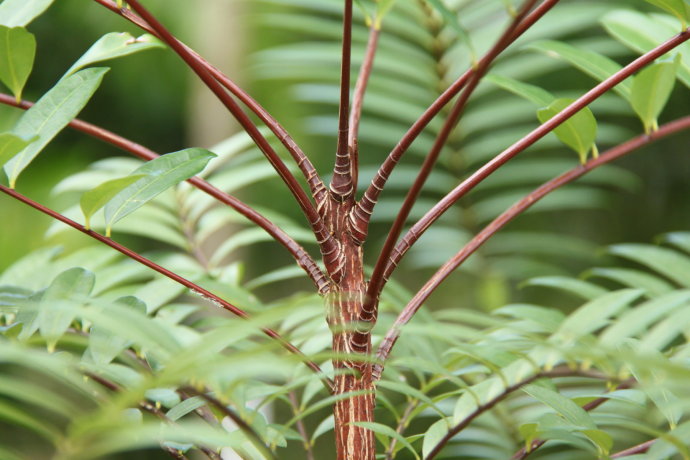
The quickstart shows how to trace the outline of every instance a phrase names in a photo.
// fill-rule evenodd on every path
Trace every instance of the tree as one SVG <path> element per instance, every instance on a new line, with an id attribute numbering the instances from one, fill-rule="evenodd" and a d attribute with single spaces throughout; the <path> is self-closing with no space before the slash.
<path id="1" fill-rule="evenodd" d="M 687 114 L 661 126 L 658 121 L 677 80 L 690 86 L 687 20 L 690 16 L 688 1 L 650 2 L 665 12 L 650 14 L 572 1 L 588 25 L 606 10 L 603 23 L 610 35 L 641 55 L 624 66 L 599 53 L 562 42 L 527 37 L 567 1 L 474 2 L 307 2 L 283 24 L 333 36 L 332 32 L 313 27 L 312 9 L 340 7 L 337 139 L 331 179 L 326 181 L 287 130 L 250 95 L 179 40 L 137 0 L 119 4 L 109 0 L 94 0 L 147 32 L 143 36 L 111 32 L 96 42 L 34 106 L 20 97 L 33 63 L 35 38 L 25 27 L 52 2 L 5 0 L 0 6 L 4 50 L 2 81 L 14 94 L 0 96 L 0 102 L 27 110 L 12 130 L 0 136 L 0 158 L 9 181 L 0 190 L 103 244 L 60 258 L 51 250 L 35 252 L 9 269 L 0 280 L 6 326 L 0 355 L 11 368 L 1 386 L 3 418 L 36 434 L 61 458 L 96 457 L 156 443 L 176 459 L 196 450 L 214 459 L 220 446 L 230 447 L 246 458 L 271 458 L 300 442 L 311 457 L 313 440 L 330 429 L 328 417 L 309 436 L 306 420 L 330 404 L 338 459 L 374 459 L 378 436 L 388 458 L 405 455 L 503 458 L 506 450 L 523 459 L 546 444 L 543 452 L 609 458 L 649 451 L 650 458 L 687 455 L 687 398 L 681 389 L 688 373 L 686 333 L 690 265 L 688 232 L 665 235 L 667 246 L 617 245 L 612 253 L 647 266 L 651 270 L 611 269 L 595 272 L 609 284 L 550 276 L 529 281 L 574 293 L 587 302 L 565 315 L 557 309 L 517 303 L 484 313 L 454 306 L 423 318 L 420 309 L 445 280 L 504 226 L 561 187 L 641 147 L 690 127 Z M 181 57 L 217 97 L 246 132 L 210 150 L 194 147 L 160 156 L 142 145 L 75 118 L 98 88 L 108 70 L 93 64 L 164 45 Z M 368 184 L 360 179 L 360 122 L 365 96 L 399 95 L 401 104 L 375 107 L 384 117 L 395 118 L 408 90 L 426 78 L 411 61 L 396 65 L 402 53 L 414 53 L 411 19 L 425 21 L 434 34 L 431 53 L 450 40 L 466 62 L 464 73 L 443 70 L 454 78 L 399 139 Z M 495 105 L 506 113 L 514 93 L 534 105 L 540 125 L 495 155 L 495 139 L 489 144 L 490 156 L 402 233 L 445 146 L 466 144 L 457 137 L 472 97 L 491 90 L 502 97 Z M 471 190 L 492 186 L 492 174 L 551 132 L 578 156 L 568 171 L 556 175 L 549 155 L 504 176 L 501 192 L 474 209 L 478 222 L 489 221 L 414 294 L 389 281 L 401 260 L 416 245 L 426 257 L 433 251 L 417 241 Z M 146 160 L 145 164 L 110 158 L 63 182 L 58 189 L 82 191 L 78 208 L 60 213 L 38 203 L 16 189 L 21 172 L 66 125 Z M 288 297 L 271 306 L 262 304 L 240 280 L 238 265 L 226 261 L 235 248 L 267 237 L 283 246 L 322 298 L 333 343 L 327 345 L 315 296 Z M 529 58 L 513 54 L 518 70 L 497 66 L 520 38 L 530 49 L 566 61 L 601 82 L 576 99 L 563 97 L 564 87 L 528 84 Z M 421 165 L 413 169 L 380 251 L 374 251 L 370 274 L 365 265 L 366 243 L 384 191 L 411 146 L 434 123 L 439 123 Z M 260 212 L 229 193 L 241 183 L 254 183 L 266 173 L 247 141 L 253 142 L 295 199 L 309 231 L 271 210 Z M 622 141 L 619 130 L 599 130 L 591 104 L 600 100 L 604 115 L 636 114 L 645 133 Z M 354 86 L 351 80 L 354 3 L 370 34 Z M 174 250 L 144 254 L 114 241 L 118 231 L 150 236 Z M 294 413 L 285 423 L 271 423 L 248 403 L 256 399 L 261 406 L 280 400 Z M 254 226 L 229 237 L 210 252 L 208 240 L 235 219 L 228 206 Z M 272 67 L 292 58 L 309 64 L 323 50 L 305 47 L 270 57 Z M 183 295 L 188 290 L 245 321 L 214 317 Z M 601 188 L 595 183 L 581 193 L 564 196 L 571 207 L 590 207 Z M 485 7 L 492 27 L 467 30 L 464 17 Z M 492 268 L 482 281 L 490 296 L 508 285 Z M 523 173 L 549 178 L 529 194 L 521 191 Z M 295 276 L 285 268 L 256 279 L 254 287 Z M 465 440 L 468 426 L 485 434 L 505 430 L 495 441 Z M 622 188 L 626 175 L 611 167 L 601 181 Z M 548 245 L 542 234 L 515 235 L 517 244 Z M 393 363 L 389 358 L 403 329 L 408 346 Z M 519 414 L 520 393 L 528 395 L 536 415 Z M 31 383 L 37 374 L 52 379 L 58 390 Z M 318 245 L 322 265 L 296 239 Z M 632 413 L 642 404 L 654 405 L 654 418 Z M 609 419 L 588 414 L 603 405 L 613 407 Z M 480 51 L 473 48 L 487 29 L 492 43 Z M 647 435 L 635 445 L 627 440 L 637 431 Z M 515 120 L 536 113 L 522 105 Z M 444 238 L 441 257 L 455 251 Z M 373 81 L 378 61 L 386 78 Z M 319 100 L 318 87 L 311 85 L 308 97 Z M 396 313 L 377 323 L 381 309 Z M 152 280 L 142 265 L 164 276 Z M 595 141 L 613 146 L 600 154 Z M 332 68 L 315 77 L 332 79 Z M 380 142 L 386 140 L 385 125 L 380 124 Z M 441 417 L 428 424 L 428 410 Z M 47 344 L 49 354 L 37 349 L 35 343 Z M 268 344 L 285 348 L 293 359 Z M 420 327 L 407 327 L 414 316 Z"/>

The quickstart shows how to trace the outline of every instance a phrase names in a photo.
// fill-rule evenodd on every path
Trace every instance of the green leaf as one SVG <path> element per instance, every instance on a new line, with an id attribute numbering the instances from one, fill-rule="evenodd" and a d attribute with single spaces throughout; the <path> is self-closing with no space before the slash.
<path id="1" fill-rule="evenodd" d="M 201 172 L 210 160 L 217 155 L 207 150 L 199 148 L 191 148 L 164 155 L 146 163 L 132 172 L 132 176 L 142 174 L 147 176 L 131 184 L 112 198 L 105 206 L 106 235 L 110 236 L 113 224 L 131 213 L 170 187 L 187 179 Z"/>
<path id="2" fill-rule="evenodd" d="M 425 459 L 433 449 L 448 432 L 449 425 L 447 419 L 440 419 L 429 427 L 429 428 L 424 435 L 422 451 L 423 452 L 423 456 Z"/>
<path id="3" fill-rule="evenodd" d="M 93 44 L 72 66 L 66 73 L 65 76 L 69 76 L 80 69 L 91 65 L 95 63 L 124 56 L 151 49 L 158 48 L 165 48 L 165 45 L 158 39 L 152 35 L 146 34 L 136 37 L 126 32 L 113 32 L 105 35 Z"/>
<path id="4" fill-rule="evenodd" d="M 148 389 L 145 393 L 145 398 L 156 403 L 161 405 L 167 408 L 172 408 L 181 403 L 181 398 L 174 388 L 154 388 L 152 389 Z"/>
<path id="5" fill-rule="evenodd" d="M 29 145 L 12 159 L 4 167 L 10 182 L 10 187 L 14 188 L 19 175 L 54 137 L 81 111 L 98 87 L 108 69 L 104 68 L 94 68 L 81 71 L 67 78 L 62 80 L 43 96 L 37 103 L 24 113 L 13 130 L 13 134 L 23 138 L 31 138 L 38 136 L 37 140 Z"/>
<path id="6" fill-rule="evenodd" d="M 677 70 L 680 60 L 680 55 L 676 55 L 675 59 L 671 62 L 658 62 L 642 70 L 634 79 L 631 96 L 631 105 L 640 118 L 643 123 L 646 134 L 658 129 L 658 124 L 657 119 L 669 99 L 675 83 Z"/>
<path id="7" fill-rule="evenodd" d="M 589 334 L 604 326 L 609 318 L 617 314 L 632 302 L 638 298 L 643 294 L 643 290 L 633 289 L 625 289 L 618 291 L 612 292 L 602 296 L 585 304 L 568 316 L 559 329 L 558 334 L 567 340 L 576 340 L 584 335 Z"/>
<path id="8" fill-rule="evenodd" d="M 206 405 L 206 401 L 200 396 L 196 396 L 186 399 L 173 407 L 165 414 L 171 421 L 175 421 L 181 418 L 191 412 L 197 409 Z"/>
<path id="9" fill-rule="evenodd" d="M 594 148 L 597 130 L 597 124 L 593 114 L 589 108 L 585 107 L 563 123 L 553 130 L 554 132 L 561 141 L 574 150 L 579 155 L 581 163 L 586 163 L 588 152 Z M 565 98 L 561 98 L 552 102 L 548 107 L 541 109 L 537 112 L 538 117 L 541 123 L 545 123 L 558 114 L 574 102 L 574 99 Z"/>
<path id="10" fill-rule="evenodd" d="M 4 0 L 0 5 L 0 25 L 8 27 L 26 26 L 34 19 L 41 14 L 52 4 L 54 0 Z"/>
<path id="11" fill-rule="evenodd" d="M 522 390 L 541 402 L 549 406 L 562 416 L 571 424 L 589 430 L 596 430 L 597 428 L 592 418 L 584 409 L 568 398 L 541 385 L 530 384 L 523 387 Z"/>
<path id="12" fill-rule="evenodd" d="M 72 306 L 76 303 L 82 303 L 91 292 L 95 283 L 95 277 L 93 273 L 82 268 L 77 267 L 65 271 L 58 275 L 44 293 L 39 304 L 38 324 L 41 335 L 47 340 L 49 352 L 53 350 L 57 342 L 73 321 L 76 313 Z"/>
<path id="13" fill-rule="evenodd" d="M 654 297 L 671 291 L 674 288 L 669 283 L 653 275 L 642 271 L 636 270 L 617 268 L 594 268 L 584 273 L 585 278 L 596 277 L 608 279 L 632 288 L 643 289 L 648 297 Z"/>
<path id="14" fill-rule="evenodd" d="M 84 193 L 80 201 L 80 206 L 85 218 L 85 225 L 86 229 L 90 229 L 90 217 L 101 208 L 116 195 L 125 188 L 147 175 L 139 174 L 141 175 L 133 175 L 107 181 L 101 184 L 95 188 Z"/>
<path id="15" fill-rule="evenodd" d="M 540 106 L 549 106 L 556 98 L 547 91 L 537 86 L 521 82 L 517 80 L 496 74 L 489 74 L 484 77 L 485 80 L 493 83 L 504 89 L 524 98 Z"/>
<path id="16" fill-rule="evenodd" d="M 21 99 L 22 92 L 33 67 L 36 49 L 36 41 L 34 35 L 22 27 L 9 28 L 5 26 L 0 26 L 0 79 L 14 94 L 18 103 Z"/>
<path id="17" fill-rule="evenodd" d="M 594 284 L 582 280 L 559 276 L 547 276 L 545 277 L 532 278 L 521 285 L 524 286 L 543 286 L 555 288 L 589 300 L 591 300 L 604 294 L 608 291 L 607 290 Z"/>
<path id="18" fill-rule="evenodd" d="M 364 4 L 365 3 L 361 0 L 354 0 L 355 6 L 356 4 L 361 11 L 365 18 L 365 25 L 370 26 L 372 22 L 372 18 L 370 13 L 368 9 Z"/>
<path id="19" fill-rule="evenodd" d="M 676 33 L 677 29 L 655 18 L 633 10 L 614 10 L 602 17 L 602 23 L 608 33 L 626 46 L 641 54 L 651 50 Z M 681 54 L 682 62 L 678 72 L 679 79 L 690 88 L 690 56 L 687 52 L 689 45 L 685 43 L 676 49 L 684 51 Z M 663 58 L 669 58 L 668 54 Z"/>
<path id="20" fill-rule="evenodd" d="M 370 430 L 378 434 L 391 438 L 395 439 L 411 451 L 416 459 L 420 458 L 408 440 L 399 433 L 393 429 L 386 425 L 374 422 L 353 422 L 352 425 L 359 426 Z"/>
<path id="21" fill-rule="evenodd" d="M 383 18 L 390 10 L 394 4 L 398 0 L 379 0 L 378 3 L 375 18 L 375 28 L 380 29 Z"/>
<path id="22" fill-rule="evenodd" d="M 636 244 L 621 244 L 610 246 L 608 250 L 611 254 L 628 259 L 647 266 L 670 279 L 685 287 L 690 287 L 690 258 L 678 252 L 665 248 L 658 247 L 650 245 Z"/>
<path id="23" fill-rule="evenodd" d="M 130 345 L 131 341 L 121 335 L 115 334 L 101 323 L 95 323 L 90 330 L 88 351 L 93 361 L 99 364 L 108 364 L 126 348 Z M 146 304 L 139 299 L 133 296 L 127 296 L 116 299 L 115 304 L 126 306 L 143 314 L 146 312 Z"/>
<path id="24" fill-rule="evenodd" d="M 686 252 L 690 253 L 690 232 L 673 232 L 662 235 L 659 240 L 667 243 L 683 250 Z"/>
<path id="25" fill-rule="evenodd" d="M 685 0 L 644 0 L 649 3 L 670 13 L 677 17 L 681 22 L 682 26 L 682 30 L 685 30 L 690 19 L 690 4 Z"/>
<path id="26" fill-rule="evenodd" d="M 596 79 L 602 81 L 619 71 L 622 67 L 617 63 L 604 55 L 588 50 L 578 48 L 566 43 L 552 40 L 544 40 L 531 43 L 526 48 L 542 52 L 549 56 L 563 59 L 582 71 Z M 632 83 L 631 79 L 627 79 L 613 87 L 615 91 L 627 100 L 629 100 L 631 91 Z"/>
<path id="27" fill-rule="evenodd" d="M 625 338 L 636 336 L 640 332 L 648 330 L 653 323 L 669 314 L 679 307 L 686 306 L 690 303 L 690 290 L 678 290 L 651 300 L 642 304 L 620 316 L 615 323 L 604 331 L 600 337 L 600 344 L 612 347 L 623 342 Z"/>
<path id="28" fill-rule="evenodd" d="M 37 138 L 35 138 L 29 141 L 10 133 L 0 133 L 0 166 L 2 166 L 25 148 Z"/>

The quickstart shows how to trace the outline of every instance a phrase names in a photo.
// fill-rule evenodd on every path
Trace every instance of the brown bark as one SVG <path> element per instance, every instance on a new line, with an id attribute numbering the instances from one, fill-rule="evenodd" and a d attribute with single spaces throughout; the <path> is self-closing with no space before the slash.
<path id="1" fill-rule="evenodd" d="M 370 324 L 357 324 L 363 304 L 366 287 L 364 276 L 361 244 L 353 238 L 349 226 L 349 216 L 354 204 L 352 200 L 341 202 L 331 198 L 324 217 L 329 229 L 339 243 L 338 256 L 332 266 L 327 267 L 329 273 L 338 273 L 339 282 L 333 284 L 327 297 L 328 315 L 328 322 L 333 334 L 333 350 L 336 354 L 333 361 L 336 372 L 334 390 L 335 395 L 353 394 L 336 402 L 334 409 L 337 460 L 375 460 L 375 440 L 373 431 L 351 424 L 355 422 L 374 422 L 375 398 L 371 363 L 357 357 L 366 357 L 371 353 Z"/>

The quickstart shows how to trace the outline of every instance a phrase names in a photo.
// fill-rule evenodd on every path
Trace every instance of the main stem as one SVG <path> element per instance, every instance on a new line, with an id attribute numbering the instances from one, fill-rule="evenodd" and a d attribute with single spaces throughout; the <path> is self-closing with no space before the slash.
<path id="1" fill-rule="evenodd" d="M 368 358 L 371 352 L 370 325 L 357 322 L 363 307 L 366 288 L 363 267 L 363 254 L 361 244 L 351 236 L 349 216 L 354 206 L 352 197 L 341 202 L 341 197 L 332 195 L 326 222 L 328 229 L 339 243 L 338 263 L 336 268 L 342 275 L 339 281 L 333 283 L 330 291 L 326 297 L 328 323 L 333 335 L 334 396 L 340 397 L 335 404 L 334 411 L 337 460 L 375 460 L 375 441 L 373 432 L 361 426 L 356 426 L 356 422 L 373 422 L 375 401 L 374 388 L 372 376 L 372 364 Z"/>

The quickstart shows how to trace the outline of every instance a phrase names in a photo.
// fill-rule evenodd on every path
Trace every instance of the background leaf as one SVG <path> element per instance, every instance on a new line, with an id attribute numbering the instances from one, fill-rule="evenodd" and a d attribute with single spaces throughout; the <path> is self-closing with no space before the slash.
<path id="1" fill-rule="evenodd" d="M 587 106 L 553 130 L 560 140 L 574 150 L 579 155 L 581 163 L 586 163 L 588 152 L 593 149 L 596 138 L 597 128 L 596 121 L 592 112 Z M 565 98 L 561 98 L 552 102 L 548 107 L 541 109 L 537 112 L 540 122 L 545 123 L 574 102 L 574 99 Z"/>
<path id="2" fill-rule="evenodd" d="M 95 188 L 84 193 L 80 201 L 80 206 L 85 218 L 85 227 L 89 230 L 91 216 L 100 209 L 117 194 L 131 184 L 146 176 L 142 174 L 133 175 L 104 182 Z"/>
<path id="3" fill-rule="evenodd" d="M 110 235 L 113 224 L 131 213 L 170 187 L 187 179 L 201 172 L 209 161 L 217 155 L 207 150 L 199 148 L 190 148 L 161 156 L 144 164 L 130 174 L 139 175 L 143 174 L 146 176 L 127 187 L 112 198 L 105 207 L 106 234 Z"/>
<path id="4" fill-rule="evenodd" d="M 690 18 L 690 4 L 685 0 L 645 0 L 646 2 L 661 8 L 677 17 L 682 22 L 682 29 L 685 29 Z"/>
<path id="5" fill-rule="evenodd" d="M 52 4 L 54 0 L 4 0 L 0 5 L 0 24 L 9 27 L 26 26 L 34 19 L 41 14 Z"/>
<path id="6" fill-rule="evenodd" d="M 658 125 L 657 120 L 668 100 L 674 87 L 680 57 L 678 56 L 671 62 L 658 62 L 644 69 L 635 77 L 632 88 L 631 97 L 631 104 L 643 123 L 646 132 L 649 133 L 657 129 Z"/>
<path id="7" fill-rule="evenodd" d="M 39 304 L 38 322 L 41 335 L 47 340 L 49 351 L 54 349 L 56 343 L 70 325 L 76 315 L 74 305 L 83 303 L 91 292 L 95 282 L 95 275 L 91 272 L 82 268 L 72 268 L 62 273 L 55 278 L 42 297 Z"/>
<path id="8" fill-rule="evenodd" d="M 34 35 L 22 27 L 9 28 L 5 26 L 0 26 L 0 79 L 14 94 L 18 103 L 21 100 L 22 92 L 33 66 L 36 49 L 36 41 Z"/>
<path id="9" fill-rule="evenodd" d="M 83 70 L 59 82 L 49 91 L 32 107 L 23 114 L 12 132 L 19 137 L 28 138 L 38 136 L 37 140 L 29 145 L 4 166 L 6 172 L 10 181 L 10 187 L 14 188 L 19 175 L 54 137 L 77 115 L 86 104 L 100 84 L 108 68 L 93 68 Z"/>
<path id="10" fill-rule="evenodd" d="M 495 84 L 502 88 L 526 99 L 540 106 L 548 106 L 556 99 L 547 91 L 535 85 L 528 84 L 511 78 L 495 74 L 489 74 L 484 77 L 485 80 Z"/>
<path id="11" fill-rule="evenodd" d="M 151 34 L 146 34 L 136 37 L 126 32 L 113 32 L 105 35 L 93 44 L 72 66 L 66 73 L 65 76 L 69 76 L 80 69 L 91 65 L 98 62 L 125 56 L 150 49 L 161 48 L 165 48 L 164 44 Z"/>
<path id="12" fill-rule="evenodd" d="M 0 166 L 2 166 L 29 145 L 33 140 L 29 141 L 10 133 L 0 133 Z"/>

